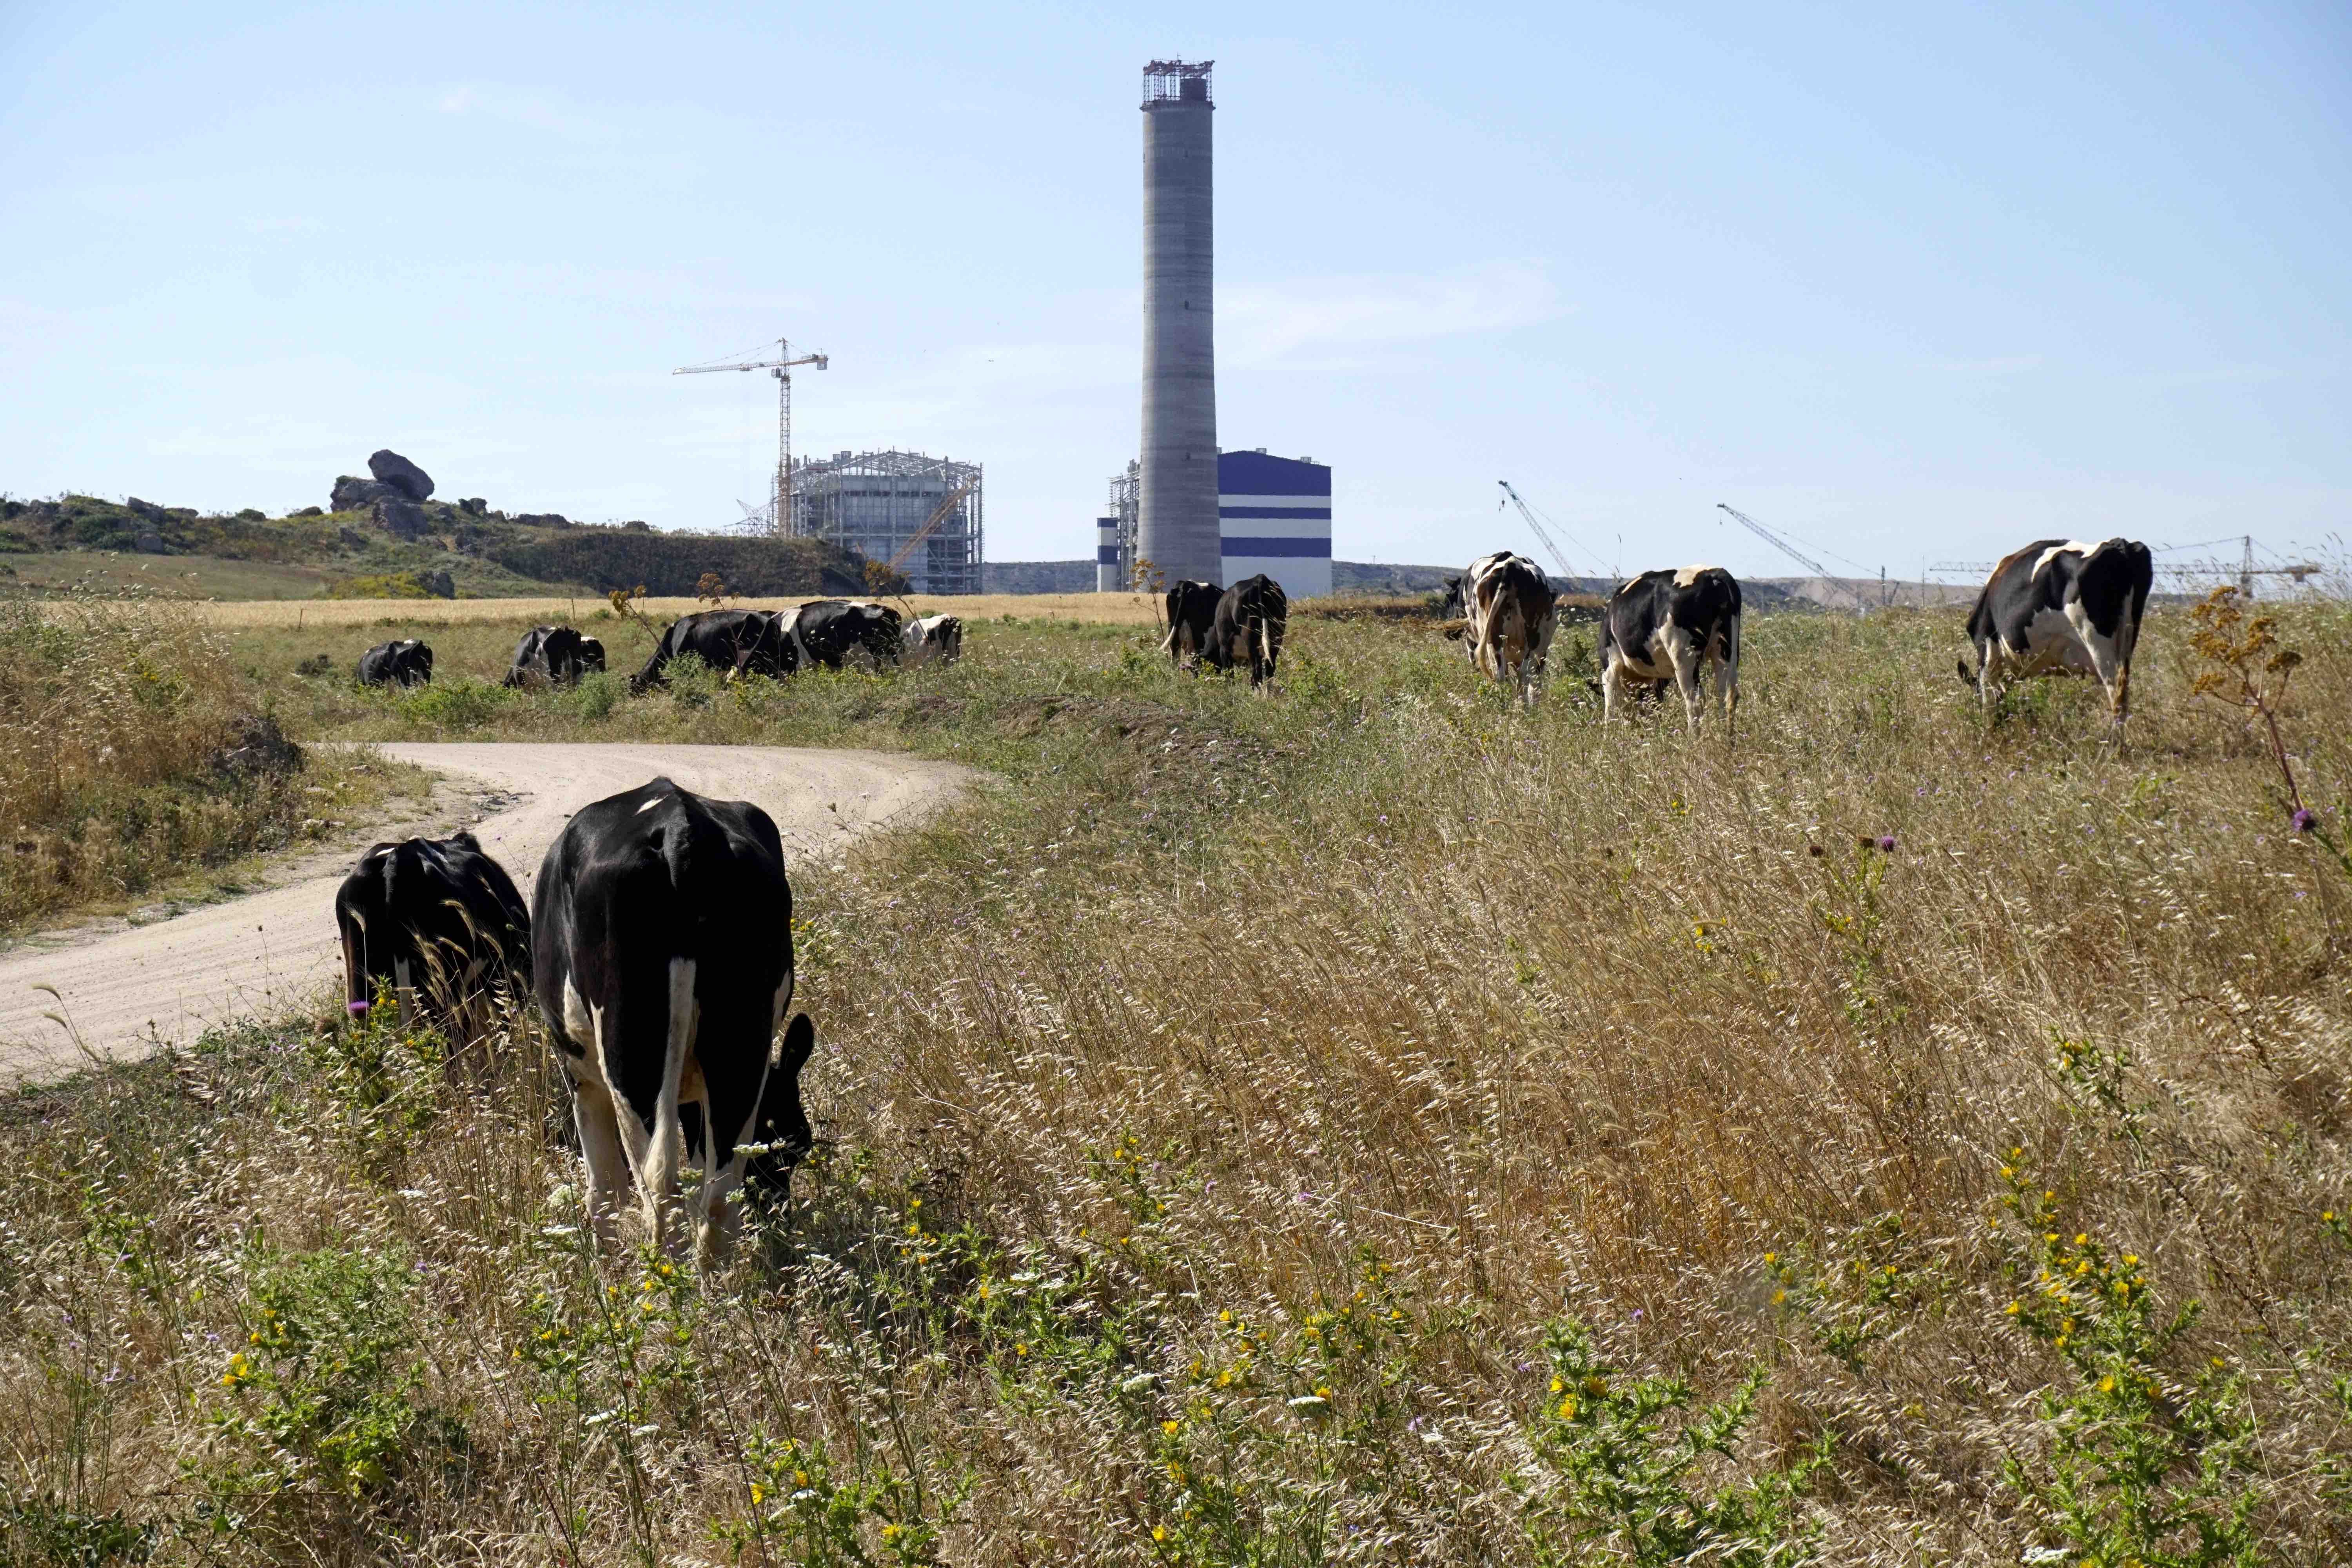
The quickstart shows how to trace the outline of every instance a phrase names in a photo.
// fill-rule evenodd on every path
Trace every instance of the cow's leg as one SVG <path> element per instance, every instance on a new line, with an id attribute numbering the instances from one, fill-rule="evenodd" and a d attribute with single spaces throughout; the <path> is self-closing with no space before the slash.
<path id="1" fill-rule="evenodd" d="M 580 1137 L 587 1175 L 587 1205 L 593 1230 L 600 1244 L 612 1242 L 616 1203 L 630 1180 L 613 1099 L 601 1081 L 573 1074 L 573 1101 L 576 1129 Z"/>
<path id="2" fill-rule="evenodd" d="M 1603 667 L 1601 678 L 1601 691 L 1603 701 L 1603 721 L 1604 726 L 1615 718 L 1622 682 L 1622 660 L 1611 656 L 1611 652 L 1605 651 L 1603 655 Z"/>
<path id="3" fill-rule="evenodd" d="M 1696 734 L 1698 729 L 1700 699 L 1699 679 L 1702 664 L 1701 653 L 1691 638 L 1675 628 L 1659 639 L 1672 668 L 1673 676 L 1685 706 L 1686 726 L 1689 732 Z"/>
<path id="4" fill-rule="evenodd" d="M 1738 700 L 1738 679 L 1740 652 L 1740 622 L 1736 616 L 1729 622 L 1722 642 L 1718 644 L 1719 655 L 1715 675 L 1717 697 L 1728 739 L 1735 731 Z"/>
<path id="5" fill-rule="evenodd" d="M 2066 606 L 2066 616 L 2109 702 L 2112 736 L 2120 737 L 2128 710 L 2127 670 L 2117 639 L 2101 635 L 2078 601 Z"/>
<path id="6" fill-rule="evenodd" d="M 684 1077 L 696 1034 L 697 1006 L 694 991 L 698 966 L 694 959 L 672 958 L 668 965 L 668 1006 L 664 1070 L 640 1175 L 656 1247 L 666 1253 L 671 1249 L 683 1141 L 679 1107 Z M 706 1120 L 706 1144 L 709 1137 Z"/>

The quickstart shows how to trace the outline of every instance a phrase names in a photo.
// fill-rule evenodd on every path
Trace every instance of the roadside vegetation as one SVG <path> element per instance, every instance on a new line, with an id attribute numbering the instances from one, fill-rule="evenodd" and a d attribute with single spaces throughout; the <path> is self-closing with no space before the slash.
<path id="1" fill-rule="evenodd" d="M 248 857 L 316 840 L 425 784 L 421 776 L 363 755 L 306 750 L 287 738 L 263 695 L 239 673 L 225 637 L 202 626 L 183 603 L 77 596 L 46 602 L 0 599 L 0 937 L 68 912 L 121 909 L 171 894 L 201 895 L 198 886 Z"/>
<path id="2" fill-rule="evenodd" d="M 436 683 L 408 695 L 356 691 L 346 671 L 372 627 L 243 632 L 228 656 L 300 739 L 520 738 L 874 745 L 977 763 L 1003 781 L 953 814 L 793 870 L 817 1152 L 735 1262 L 708 1278 L 641 1253 L 592 1254 L 561 1102 L 527 1020 L 499 1044 L 488 1082 L 452 1081 L 436 1039 L 332 1017 L 211 1037 L 196 1053 L 16 1097 L 0 1189 L 0 1561 L 789 1563 L 2324 1564 L 2352 1559 L 2352 885 L 2340 854 L 2352 787 L 2352 615 L 2312 605 L 2253 631 L 2161 610 L 2144 637 L 2128 750 L 2107 750 L 2095 689 L 2032 686 L 1990 723 L 1953 675 L 1955 614 L 1759 617 L 1749 625 L 1737 744 L 1657 712 L 1606 735 L 1566 672 L 1533 715 L 1517 713 L 1424 624 L 1297 619 L 1277 698 L 1171 673 L 1145 628 L 978 623 L 956 668 L 725 684 L 697 672 L 631 699 L 628 633 L 602 623 L 614 672 L 571 692 L 510 693 L 494 684 L 522 622 L 438 633 Z"/>

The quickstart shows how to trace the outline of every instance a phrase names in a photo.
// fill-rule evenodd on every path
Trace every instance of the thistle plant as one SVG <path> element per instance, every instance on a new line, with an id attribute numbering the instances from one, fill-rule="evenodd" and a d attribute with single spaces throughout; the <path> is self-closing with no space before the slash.
<path id="1" fill-rule="evenodd" d="M 2246 615 L 2235 585 L 2217 588 L 2191 610 L 2196 627 L 2189 645 L 2206 666 L 2196 677 L 2193 692 L 2249 712 L 2260 725 L 2281 776 L 2283 803 L 2294 832 L 2314 836 L 2348 875 L 2352 875 L 2352 854 L 2321 826 L 2317 813 L 2305 802 L 2281 731 L 2279 718 L 2294 672 L 2304 661 L 2302 653 L 2280 641 L 2273 616 Z"/>

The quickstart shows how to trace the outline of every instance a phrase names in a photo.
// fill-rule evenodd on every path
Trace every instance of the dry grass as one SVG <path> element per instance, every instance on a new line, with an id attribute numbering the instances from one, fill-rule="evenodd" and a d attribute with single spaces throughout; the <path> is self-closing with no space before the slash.
<path id="1" fill-rule="evenodd" d="M 198 611 L 210 624 L 232 629 L 383 626 L 415 631 L 490 621 L 541 624 L 552 620 L 584 626 L 605 603 L 593 595 L 573 597 L 497 598 L 420 602 L 413 599 L 287 600 L 206 603 Z M 971 620 L 1005 617 L 1078 624 L 1137 625 L 1152 623 L 1157 614 L 1149 598 L 1121 594 L 914 596 L 888 601 L 902 609 L 911 605 L 919 615 L 955 614 Z M 689 598 L 650 597 L 635 602 L 640 612 L 659 621 L 711 607 L 709 603 Z M 797 605 L 816 595 L 801 595 L 772 599 L 728 598 L 728 607 L 774 609 Z"/>
<path id="2" fill-rule="evenodd" d="M 203 625 L 185 605 L 162 600 L 119 600 L 78 594 L 52 601 L 0 600 L 0 925 L 2 934 L 68 910 L 114 908 L 176 888 L 181 875 L 328 833 L 404 782 L 348 755 L 321 757 L 312 765 L 278 742 L 278 730 L 231 657 L 226 640 Z"/>
<path id="3" fill-rule="evenodd" d="M 1765 1560 L 1674 1547 L 1671 1529 L 1828 1443 L 1777 1560 L 1895 1563 L 2092 1560 L 2048 1489 L 2084 1446 L 2141 1444 L 2161 1484 L 2191 1492 L 2201 1444 L 2219 1520 L 2242 1497 L 2252 1546 L 2141 1560 L 2324 1563 L 2352 1554 L 2352 1244 L 2341 1218 L 2352 1195 L 2352 883 L 2313 837 L 2285 832 L 2272 765 L 2236 718 L 2197 705 L 2179 616 L 2149 628 L 2129 752 L 2099 749 L 2091 692 L 2044 686 L 1989 725 L 1951 675 L 1951 615 L 1753 624 L 1739 742 L 1685 739 L 1675 714 L 1604 735 L 1577 700 L 1517 716 L 1424 627 L 1302 621 L 1277 700 L 1170 676 L 1136 632 L 988 627 L 958 669 L 680 689 L 587 718 L 550 694 L 491 713 L 517 731 L 855 739 L 988 761 L 1015 787 L 834 869 L 801 867 L 803 995 L 824 1041 L 808 1079 L 822 1147 L 762 1251 L 706 1281 L 580 1250 L 576 1179 L 525 1048 L 488 1097 L 447 1087 L 425 1046 L 375 1034 L 217 1039 L 207 1058 L 22 1101 L 5 1181 L 0 1387 L 22 1413 L 10 1453 L 19 1519 L 147 1531 L 163 1555 L 277 1561 L 1643 1562 Z M 1601 1449 L 1657 1459 L 1629 1411 L 1673 1375 L 1724 1397 L 1754 1368 L 1763 1387 L 1735 1441 L 1643 1501 L 1579 1489 Z M 2340 836 L 2352 791 L 2352 624 L 2322 608 L 2284 624 L 2305 656 L 2287 727 L 2324 831 Z M 2113 1302 L 2041 1324 L 2039 1269 L 2201 1316 L 2172 1343 Z M 434 732 L 435 719 L 391 701 L 332 717 L 341 732 Z M 1563 1330 L 1589 1324 L 1606 1373 Z"/>

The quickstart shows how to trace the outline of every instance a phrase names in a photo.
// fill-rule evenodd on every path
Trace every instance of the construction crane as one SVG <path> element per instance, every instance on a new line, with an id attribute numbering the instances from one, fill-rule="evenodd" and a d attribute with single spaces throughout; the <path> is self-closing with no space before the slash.
<path id="1" fill-rule="evenodd" d="M 786 340 L 779 338 L 776 358 L 681 367 L 673 371 L 674 375 L 709 374 L 728 371 L 748 373 L 763 369 L 772 372 L 779 384 L 779 460 L 772 500 L 773 513 L 771 531 L 780 537 L 791 531 L 792 521 L 792 368 L 811 364 L 820 371 L 828 367 L 829 356 L 819 353 L 793 357 Z"/>
<path id="2" fill-rule="evenodd" d="M 2189 590 L 2216 578 L 2235 577 L 2241 593 L 2250 598 L 2254 594 L 2253 579 L 2260 576 L 2287 576 L 2300 587 L 2310 576 L 2325 574 L 2325 568 L 2315 563 L 2293 563 L 2273 566 L 2254 565 L 2257 544 L 2249 534 L 2183 545 L 2158 545 L 2155 553 L 2168 553 L 2232 543 L 2241 545 L 2241 561 L 2234 567 L 2223 563 L 2219 557 L 2185 563 L 2158 563 L 2155 571 L 2174 579 L 2178 587 Z M 1937 574 L 1988 575 L 1994 570 L 1994 563 L 1939 562 L 1928 569 Z"/>
<path id="3" fill-rule="evenodd" d="M 1553 558 L 1564 579 L 1573 582 L 1583 575 L 1571 565 L 1549 530 L 1507 480 L 1497 480 L 1498 485 L 1508 503 L 1514 506 Z M 1604 571 L 1601 574 L 1605 579 L 1612 574 Z M 1583 547 L 1579 543 L 1580 553 Z"/>
<path id="4" fill-rule="evenodd" d="M 1826 567 L 1799 551 L 1791 543 L 1754 519 L 1726 503 L 1717 503 L 1719 508 L 1784 553 L 1806 567 L 1816 575 L 1827 578 L 1833 575 Z"/>
<path id="5" fill-rule="evenodd" d="M 945 498 L 919 530 L 901 544 L 883 568 L 885 578 L 895 575 L 918 547 L 935 532 L 980 483 L 979 477 L 965 481 Z"/>

